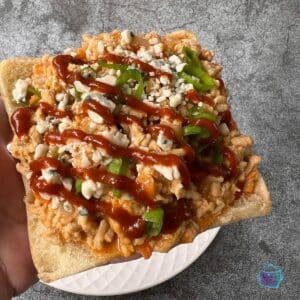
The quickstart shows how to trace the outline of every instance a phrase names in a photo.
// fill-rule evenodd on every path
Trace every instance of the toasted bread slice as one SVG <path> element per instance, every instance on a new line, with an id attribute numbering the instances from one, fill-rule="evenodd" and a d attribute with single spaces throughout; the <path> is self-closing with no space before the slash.
<path id="1" fill-rule="evenodd" d="M 23 175 L 23 179 L 26 190 L 25 200 L 27 211 L 29 237 L 33 260 L 38 272 L 38 275 L 41 280 L 48 282 L 101 265 L 108 263 L 120 258 L 120 254 L 116 248 L 107 250 L 100 251 L 97 256 L 93 254 L 82 245 L 73 243 L 68 243 L 61 245 L 52 244 L 48 239 L 43 238 L 44 226 L 38 218 L 31 212 L 32 194 L 30 190 L 28 181 Z M 215 218 L 213 222 L 207 226 L 211 228 L 221 226 L 244 219 L 266 215 L 270 212 L 271 206 L 270 194 L 261 175 L 259 174 L 254 193 L 250 197 L 240 199 L 232 206 Z M 30 77 L 33 65 L 39 61 L 39 59 L 31 58 L 16 58 L 7 60 L 0 62 L 0 89 L 1 97 L 4 102 L 8 116 L 10 116 L 16 107 L 12 98 L 12 89 L 17 79 Z M 177 244 L 182 242 L 183 229 L 180 227 L 173 235 L 172 239 L 156 245 L 155 251 L 166 252 Z M 183 32 L 179 32 L 170 37 L 175 39 L 187 34 L 187 38 L 192 38 L 189 33 Z M 207 227 L 203 230 L 209 229 Z"/>

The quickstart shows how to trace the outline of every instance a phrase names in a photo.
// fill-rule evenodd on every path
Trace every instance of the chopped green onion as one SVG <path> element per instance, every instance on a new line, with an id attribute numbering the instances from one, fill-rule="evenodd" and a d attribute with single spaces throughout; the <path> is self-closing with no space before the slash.
<path id="1" fill-rule="evenodd" d="M 150 237 L 156 236 L 160 234 L 162 228 L 164 215 L 164 212 L 162 208 L 155 208 L 144 213 L 142 217 L 147 222 L 146 225 L 146 234 Z"/>
<path id="2" fill-rule="evenodd" d="M 128 161 L 124 159 L 120 158 L 116 159 L 113 159 L 108 166 L 108 171 L 114 174 L 121 175 L 127 175 L 128 171 Z"/>
<path id="3" fill-rule="evenodd" d="M 183 128 L 183 134 L 184 136 L 193 135 L 197 135 L 204 139 L 208 138 L 210 136 L 210 132 L 205 128 L 197 125 L 188 125 L 184 127 Z"/>
<path id="4" fill-rule="evenodd" d="M 122 72 L 125 72 L 126 71 L 128 67 L 127 65 L 119 64 L 113 64 L 115 63 L 110 64 L 104 61 L 99 61 L 98 63 L 101 67 L 110 69 L 119 70 Z"/>
<path id="5" fill-rule="evenodd" d="M 213 149 L 212 154 L 211 160 L 212 158 L 212 163 L 217 164 L 222 164 L 224 162 L 224 158 L 222 150 L 220 146 L 216 145 Z"/>
<path id="6" fill-rule="evenodd" d="M 131 80 L 135 80 L 139 83 L 135 91 L 134 89 L 133 95 L 137 98 L 140 99 L 144 91 L 144 83 L 143 78 L 141 73 L 136 70 L 132 69 L 128 69 L 119 76 L 116 82 L 116 86 L 120 86 L 126 83 L 127 81 Z"/>
<path id="7" fill-rule="evenodd" d="M 81 193 L 83 180 L 78 178 L 75 180 L 75 191 L 77 194 Z"/>
<path id="8" fill-rule="evenodd" d="M 198 90 L 198 91 L 205 92 L 213 88 L 215 84 L 215 83 L 212 77 L 210 77 L 203 67 L 201 62 L 198 56 L 198 53 L 194 51 L 187 47 L 183 47 L 182 51 L 184 55 L 187 62 L 187 66 L 186 64 L 182 72 L 180 72 L 179 75 L 182 78 L 187 82 L 193 84 L 194 88 Z M 196 77 L 198 80 L 194 79 L 192 76 Z"/>
<path id="9" fill-rule="evenodd" d="M 120 190 L 115 188 L 112 189 L 113 196 L 116 196 L 114 197 L 120 198 L 122 194 Z"/>
<path id="10" fill-rule="evenodd" d="M 217 116 L 214 114 L 206 110 L 202 107 L 197 106 L 193 106 L 192 108 L 188 110 L 188 117 L 191 118 L 199 118 L 206 119 L 210 120 L 214 122 L 217 120 Z"/>

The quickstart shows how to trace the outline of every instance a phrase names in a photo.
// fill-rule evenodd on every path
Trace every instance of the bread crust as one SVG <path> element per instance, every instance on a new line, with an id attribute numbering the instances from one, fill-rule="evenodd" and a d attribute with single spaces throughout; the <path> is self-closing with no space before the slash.
<path id="1" fill-rule="evenodd" d="M 107 251 L 99 251 L 98 256 L 94 255 L 83 245 L 72 243 L 66 243 L 63 245 L 55 245 L 45 238 L 41 238 L 45 230 L 44 226 L 37 216 L 31 212 L 31 207 L 33 200 L 28 180 L 23 175 L 23 180 L 26 192 L 25 201 L 26 205 L 30 246 L 34 263 L 37 269 L 39 278 L 45 282 L 48 282 L 101 265 L 114 261 L 120 257 L 120 253 L 115 246 L 114 250 Z M 270 213 L 271 207 L 271 202 L 270 195 L 261 174 L 259 174 L 254 193 L 250 197 L 238 199 L 234 205 L 215 218 L 214 222 L 209 227 L 211 228 L 221 226 L 244 219 L 262 216 Z M 34 64 L 38 63 L 41 59 L 31 58 L 14 58 L 0 62 L 0 93 L 5 105 L 9 117 L 16 108 L 13 101 L 11 92 L 17 79 L 30 77 L 32 73 L 32 68 Z M 166 243 L 161 243 L 155 247 L 155 251 L 166 252 L 176 245 L 182 242 L 181 237 L 185 228 L 181 226 Z M 175 40 L 184 38 L 197 41 L 193 33 L 185 31 L 179 31 L 166 36 L 166 38 Z"/>

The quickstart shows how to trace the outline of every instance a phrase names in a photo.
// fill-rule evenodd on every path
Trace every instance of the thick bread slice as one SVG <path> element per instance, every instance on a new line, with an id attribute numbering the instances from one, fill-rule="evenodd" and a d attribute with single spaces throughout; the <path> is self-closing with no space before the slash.
<path id="1" fill-rule="evenodd" d="M 92 255 L 83 245 L 69 243 L 62 246 L 53 244 L 45 238 L 42 238 L 45 227 L 37 217 L 31 213 L 30 208 L 32 201 L 32 194 L 30 190 L 28 180 L 23 176 L 26 193 L 25 200 L 27 212 L 29 238 L 32 255 L 34 263 L 37 269 L 39 278 L 44 281 L 48 282 L 101 265 L 114 261 L 121 256 L 117 250 L 106 252 L 105 251 L 99 252 L 99 256 Z M 217 217 L 213 223 L 208 227 L 213 228 L 244 219 L 266 215 L 270 212 L 271 206 L 270 194 L 260 173 L 254 193 L 251 197 L 238 200 L 235 206 L 231 207 L 221 215 Z M 10 116 L 16 107 L 12 99 L 12 90 L 17 79 L 30 77 L 33 65 L 39 61 L 39 59 L 27 58 L 8 59 L 0 63 L 0 92 L 8 114 Z M 183 232 L 182 228 L 179 228 L 171 240 L 157 244 L 155 251 L 166 252 L 179 243 Z"/>

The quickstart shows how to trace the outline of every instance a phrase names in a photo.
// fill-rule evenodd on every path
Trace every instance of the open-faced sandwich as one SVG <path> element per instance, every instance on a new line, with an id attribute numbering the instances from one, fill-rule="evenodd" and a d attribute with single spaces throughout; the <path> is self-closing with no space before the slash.
<path id="1" fill-rule="evenodd" d="M 66 50 L 64 54 L 33 59 L 29 58 L 7 59 L 0 64 L 0 91 L 15 135 L 7 148 L 18 161 L 17 169 L 22 175 L 26 191 L 25 199 L 27 211 L 29 236 L 32 256 L 40 278 L 45 281 L 50 281 L 125 257 L 140 254 L 147 258 L 155 251 L 165 252 L 177 244 L 192 242 L 196 235 L 210 228 L 242 219 L 264 215 L 270 211 L 271 204 L 268 191 L 257 167 L 261 159 L 252 153 L 252 138 L 240 133 L 232 117 L 227 100 L 227 92 L 221 77 L 222 66 L 212 61 L 213 53 L 200 47 L 193 32 L 179 31 L 163 36 L 153 32 L 145 35 L 135 35 L 127 30 L 122 32 L 102 33 L 96 36 L 84 35 L 81 48 Z"/>

